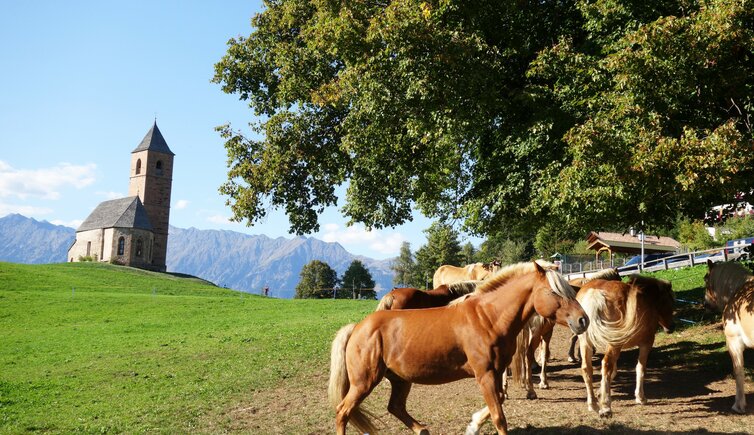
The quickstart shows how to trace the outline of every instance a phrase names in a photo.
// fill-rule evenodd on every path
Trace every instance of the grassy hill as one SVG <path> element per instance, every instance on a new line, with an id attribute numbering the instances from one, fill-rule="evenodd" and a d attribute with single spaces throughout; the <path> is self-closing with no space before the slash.
<path id="1" fill-rule="evenodd" d="M 315 433 L 331 428 L 332 416 L 328 406 L 321 402 L 303 412 L 294 396 L 323 398 L 327 380 L 330 341 L 339 327 L 362 318 L 374 309 L 376 302 L 332 300 L 283 300 L 259 297 L 221 288 L 198 279 L 101 264 L 79 263 L 28 266 L 0 262 L 0 433 L 38 432 L 121 432 L 214 433 L 218 432 Z M 679 323 L 680 331 L 672 336 L 658 334 L 658 346 L 673 340 L 684 343 L 708 343 L 702 347 L 689 346 L 685 354 L 664 353 L 662 365 L 693 355 L 703 368 L 730 372 L 721 331 L 713 327 L 719 316 L 704 315 L 699 305 L 678 302 L 677 317 L 687 320 Z M 656 274 L 672 281 L 680 301 L 702 301 L 704 266 Z M 239 412 L 247 418 L 242 427 L 233 422 Z M 253 414 L 266 406 L 268 417 Z"/>
<path id="2" fill-rule="evenodd" d="M 0 264 L 0 432 L 11 433 L 30 431 L 57 432 L 188 432 L 207 427 L 230 404 L 253 391 L 272 387 L 289 378 L 302 378 L 328 370 L 329 343 L 336 330 L 343 324 L 359 319 L 374 308 L 375 303 L 352 301 L 304 301 L 267 299 L 220 288 L 199 280 L 99 264 L 75 263 L 47 265 Z"/>

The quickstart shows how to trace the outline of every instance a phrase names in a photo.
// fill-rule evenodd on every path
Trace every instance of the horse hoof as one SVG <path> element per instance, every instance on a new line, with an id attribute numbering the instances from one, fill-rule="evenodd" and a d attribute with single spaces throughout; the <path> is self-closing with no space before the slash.
<path id="1" fill-rule="evenodd" d="M 538 387 L 541 389 L 549 389 L 549 384 L 544 383 L 540 383 L 539 385 L 538 383 Z"/>
<path id="2" fill-rule="evenodd" d="M 745 405 L 744 407 L 740 407 L 738 404 L 734 404 L 733 408 L 732 406 L 732 411 L 739 414 L 745 414 L 746 412 Z"/>
<path id="3" fill-rule="evenodd" d="M 526 397 L 528 400 L 532 400 L 537 399 L 537 393 L 532 390 L 528 392 Z"/>
<path id="4" fill-rule="evenodd" d="M 579 362 L 574 358 L 569 356 L 567 359 L 569 363 L 574 363 Z"/>
<path id="5" fill-rule="evenodd" d="M 614 415 L 613 414 L 611 409 L 601 410 L 599 412 L 599 416 L 602 418 L 610 418 Z"/>
<path id="6" fill-rule="evenodd" d="M 428 429 L 421 429 L 419 433 L 417 434 L 420 435 L 430 435 L 430 431 L 429 433 Z"/>
<path id="7" fill-rule="evenodd" d="M 599 411 L 596 405 L 592 404 L 588 404 L 587 407 L 588 411 L 594 412 L 598 412 Z"/>
<path id="8" fill-rule="evenodd" d="M 640 405 L 645 405 L 647 402 L 648 401 L 644 398 L 637 398 L 636 397 L 635 402 Z"/>
<path id="9" fill-rule="evenodd" d="M 472 423 L 468 425 L 464 434 L 465 435 L 479 435 L 479 427 L 478 427 Z"/>

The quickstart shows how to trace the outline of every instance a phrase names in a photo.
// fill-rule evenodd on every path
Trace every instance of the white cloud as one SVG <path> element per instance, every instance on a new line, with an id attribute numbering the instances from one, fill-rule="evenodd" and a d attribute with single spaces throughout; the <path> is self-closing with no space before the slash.
<path id="1" fill-rule="evenodd" d="M 67 221 L 57 220 L 53 220 L 49 222 L 53 224 L 56 225 L 62 225 L 73 228 L 78 228 L 83 222 L 83 220 L 77 219 L 75 220 Z"/>
<path id="2" fill-rule="evenodd" d="M 116 199 L 125 197 L 125 195 L 120 192 L 106 191 L 98 191 L 94 193 L 99 196 L 103 197 L 108 200 Z"/>
<path id="3" fill-rule="evenodd" d="M 180 210 L 185 209 L 188 205 L 190 202 L 187 200 L 182 200 L 179 200 L 176 202 L 175 209 Z"/>
<path id="4" fill-rule="evenodd" d="M 219 224 L 226 224 L 230 223 L 230 219 L 228 216 L 217 214 L 210 216 L 206 218 L 206 220 L 212 223 Z"/>
<path id="5" fill-rule="evenodd" d="M 349 245 L 366 244 L 372 250 L 384 254 L 397 254 L 402 243 L 405 239 L 400 233 L 394 232 L 387 234 L 379 230 L 368 231 L 361 225 L 354 225 L 349 227 L 343 228 L 336 224 L 325 224 L 323 228 L 322 240 L 329 242 L 337 242 L 343 245 Z"/>
<path id="6" fill-rule="evenodd" d="M 60 198 L 60 190 L 65 187 L 70 186 L 80 189 L 95 182 L 94 173 L 96 169 L 96 164 L 74 165 L 67 163 L 61 163 L 50 168 L 32 169 L 17 169 L 0 160 L 0 197 L 15 197 L 21 199 L 32 197 L 55 200 Z"/>
<path id="7" fill-rule="evenodd" d="M 9 204 L 0 202 L 0 216 L 3 216 L 14 213 L 20 214 L 28 217 L 33 216 L 46 215 L 52 213 L 51 209 L 43 207 L 38 207 L 25 205 Z"/>

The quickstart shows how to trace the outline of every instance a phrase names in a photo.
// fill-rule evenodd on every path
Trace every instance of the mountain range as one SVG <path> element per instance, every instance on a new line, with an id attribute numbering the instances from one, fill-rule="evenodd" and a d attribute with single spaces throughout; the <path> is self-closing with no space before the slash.
<path id="1" fill-rule="evenodd" d="M 283 298 L 293 298 L 302 267 L 314 259 L 328 263 L 341 277 L 353 260 L 360 260 L 370 272 L 376 283 L 379 295 L 392 287 L 391 259 L 377 260 L 349 253 L 338 243 L 325 242 L 312 237 L 272 238 L 262 235 L 251 235 L 225 230 L 199 230 L 194 228 L 184 229 L 171 226 L 169 230 L 167 265 L 167 271 L 193 275 L 207 280 L 221 286 L 252 293 L 260 294 L 264 286 L 269 286 L 271 296 Z M 34 264 L 65 262 L 67 251 L 75 239 L 75 230 L 66 226 L 56 225 L 15 214 L 10 214 L 0 219 L 0 261 Z"/>

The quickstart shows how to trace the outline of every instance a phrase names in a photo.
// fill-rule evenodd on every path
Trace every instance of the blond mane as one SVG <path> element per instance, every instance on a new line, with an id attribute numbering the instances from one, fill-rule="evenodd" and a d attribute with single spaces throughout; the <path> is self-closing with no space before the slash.
<path id="1" fill-rule="evenodd" d="M 470 280 L 472 281 L 462 281 L 450 284 L 447 284 L 448 291 L 451 295 L 462 296 L 474 292 L 477 288 L 483 281 Z"/>
<path id="2" fill-rule="evenodd" d="M 745 267 L 738 263 L 728 262 L 715 263 L 710 270 L 709 277 L 709 286 L 716 295 L 722 309 L 739 289 L 743 288 L 745 283 L 752 280 L 754 277 Z"/>
<path id="3" fill-rule="evenodd" d="M 504 267 L 490 277 L 483 281 L 470 295 L 477 295 L 491 292 L 499 288 L 511 280 L 526 274 L 534 272 L 536 270 L 533 262 L 521 262 Z M 575 299 L 575 291 L 557 270 L 557 266 L 551 263 L 541 260 L 535 260 L 546 272 L 547 279 L 551 287 L 559 296 L 570 299 Z M 461 302 L 461 300 L 456 301 Z"/>

